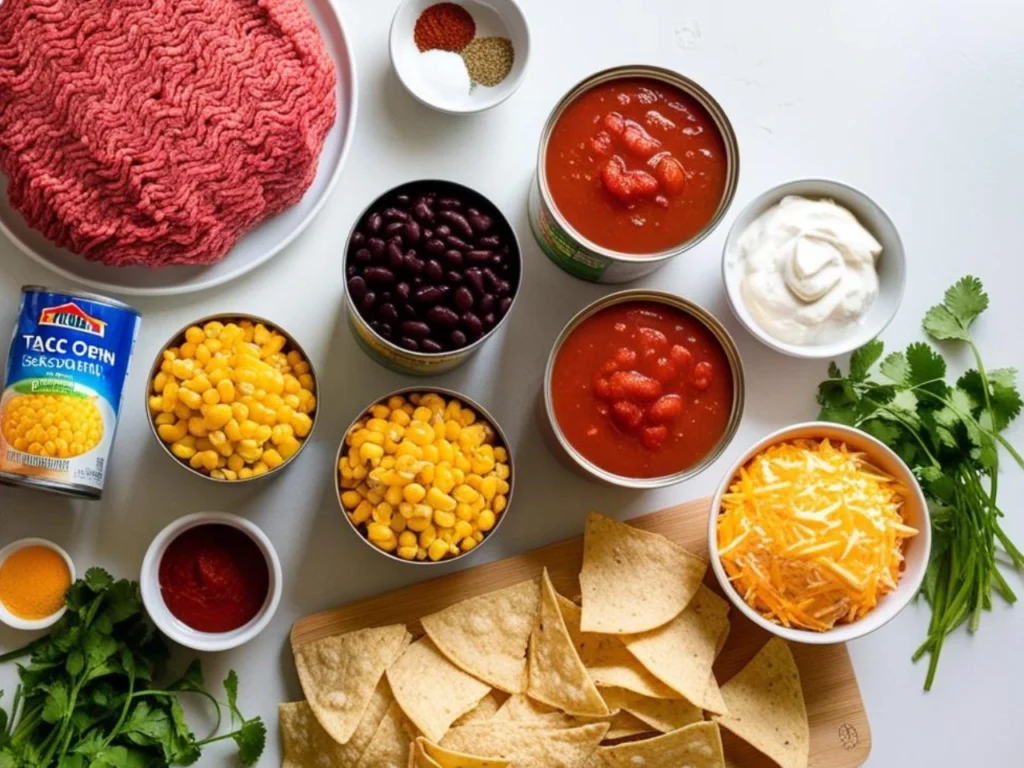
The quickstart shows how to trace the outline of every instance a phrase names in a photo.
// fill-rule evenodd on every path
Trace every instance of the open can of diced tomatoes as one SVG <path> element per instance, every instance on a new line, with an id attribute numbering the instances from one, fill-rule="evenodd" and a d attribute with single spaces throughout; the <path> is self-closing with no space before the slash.
<path id="1" fill-rule="evenodd" d="M 532 231 L 544 253 L 561 268 L 579 278 L 600 283 L 621 283 L 641 278 L 702 241 L 721 221 L 734 198 L 739 172 L 739 151 L 736 135 L 722 107 L 704 88 L 682 75 L 663 68 L 642 65 L 617 67 L 599 72 L 578 83 L 560 100 L 547 120 L 540 141 L 536 176 L 529 193 L 528 210 Z"/>
<path id="2" fill-rule="evenodd" d="M 698 305 L 673 294 L 643 289 L 620 291 L 595 301 L 572 318 L 559 335 L 546 364 L 543 393 L 545 422 L 555 445 L 583 475 L 620 487 L 646 489 L 669 486 L 695 476 L 718 458 L 736 434 L 744 406 L 744 375 L 739 353 L 728 331 L 714 316 Z"/>

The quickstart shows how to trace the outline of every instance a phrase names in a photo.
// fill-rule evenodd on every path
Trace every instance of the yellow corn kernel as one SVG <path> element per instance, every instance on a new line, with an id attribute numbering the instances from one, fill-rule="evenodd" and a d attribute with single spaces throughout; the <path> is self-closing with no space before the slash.
<path id="1" fill-rule="evenodd" d="M 309 433 L 312 427 L 312 420 L 306 413 L 297 413 L 292 416 L 291 425 L 298 437 L 306 437 Z M 379 442 L 373 436 L 379 433 L 371 432 L 371 441 L 379 445 L 383 445 L 383 436 L 381 433 Z"/>
<path id="2" fill-rule="evenodd" d="M 455 466 L 464 472 L 468 473 L 471 471 L 472 467 L 470 459 L 464 453 L 456 453 L 454 462 Z"/>
<path id="3" fill-rule="evenodd" d="M 389 524 L 392 518 L 393 513 L 393 509 L 391 505 L 385 501 L 382 501 L 375 506 L 372 515 L 373 519 L 378 523 Z"/>
<path id="4" fill-rule="evenodd" d="M 172 425 L 165 424 L 158 427 L 158 434 L 163 441 L 167 443 L 173 443 L 182 439 L 188 434 L 187 422 L 183 420 L 178 420 Z"/>
<path id="5" fill-rule="evenodd" d="M 501 463 L 497 463 L 495 469 L 496 474 L 499 479 L 507 480 L 510 475 L 510 470 L 508 465 Z"/>
<path id="6" fill-rule="evenodd" d="M 190 409 L 195 411 L 199 410 L 203 403 L 201 395 L 189 389 L 183 387 L 179 388 L 178 397 L 180 403 Z"/>
<path id="7" fill-rule="evenodd" d="M 262 456 L 262 460 L 267 466 L 271 470 L 281 466 L 284 462 L 284 460 L 280 453 L 272 448 L 264 449 Z"/>
<path id="8" fill-rule="evenodd" d="M 405 500 L 412 504 L 416 504 L 423 500 L 427 493 L 426 489 L 418 483 L 410 483 L 403 488 L 403 495 Z"/>
<path id="9" fill-rule="evenodd" d="M 156 416 L 154 422 L 157 426 L 172 425 L 176 423 L 178 419 L 176 415 L 172 412 L 166 413 L 162 412 Z"/>
<path id="10" fill-rule="evenodd" d="M 406 428 L 405 438 L 417 446 L 422 448 L 432 443 L 435 438 L 434 431 L 428 424 L 415 421 Z"/>
<path id="11" fill-rule="evenodd" d="M 209 433 L 205 426 L 204 419 L 202 416 L 194 416 L 188 420 L 188 428 L 189 434 L 203 439 Z"/>
<path id="12" fill-rule="evenodd" d="M 476 420 L 476 415 L 474 411 L 469 408 L 463 408 L 459 414 L 459 420 L 464 428 L 473 424 Z"/>
<path id="13" fill-rule="evenodd" d="M 181 401 L 180 395 L 185 390 L 179 389 L 179 400 L 172 412 L 178 420 L 179 419 L 186 420 L 191 417 L 193 410 Z"/>
<path id="14" fill-rule="evenodd" d="M 240 456 L 248 463 L 253 463 L 257 461 L 261 458 L 263 451 L 262 447 L 253 439 L 242 439 L 238 444 L 236 453 Z"/>
<path id="15" fill-rule="evenodd" d="M 229 405 L 219 404 L 216 404 L 207 406 L 204 412 L 204 424 L 208 430 L 217 430 L 224 426 L 232 417 L 232 410 Z M 207 390 L 209 392 L 216 390 Z"/>
<path id="16" fill-rule="evenodd" d="M 204 403 L 210 405 L 217 405 L 220 401 L 219 393 L 214 387 L 203 392 L 202 397 Z"/>
<path id="17" fill-rule="evenodd" d="M 237 402 L 231 403 L 232 416 L 240 423 L 249 420 L 249 408 L 245 403 Z"/>
<path id="18" fill-rule="evenodd" d="M 153 395 L 148 398 L 147 402 L 150 411 L 156 413 L 162 411 L 162 404 L 163 400 L 162 395 Z"/>
<path id="19" fill-rule="evenodd" d="M 454 512 L 437 509 L 434 511 L 433 520 L 436 525 L 441 528 L 453 528 L 455 524 L 456 520 Z"/>
<path id="20" fill-rule="evenodd" d="M 449 420 L 445 422 L 445 429 L 444 431 L 446 439 L 453 442 L 458 440 L 462 430 L 461 424 L 454 420 Z"/>
<path id="21" fill-rule="evenodd" d="M 410 456 L 416 459 L 422 458 L 422 449 L 406 437 L 399 445 L 396 451 L 396 456 Z"/>
<path id="22" fill-rule="evenodd" d="M 417 535 L 413 532 L 407 530 L 402 532 L 401 531 L 398 538 L 399 546 L 406 547 L 411 547 L 415 549 L 418 545 Z"/>
<path id="23" fill-rule="evenodd" d="M 385 502 L 393 507 L 397 507 L 403 500 L 402 490 L 400 486 L 394 485 L 388 485 L 385 492 Z M 394 477 L 394 472 L 390 474 Z"/>
<path id="24" fill-rule="evenodd" d="M 241 469 L 238 473 L 238 479 L 243 480 L 250 479 L 253 475 L 253 471 L 250 467 L 246 466 Z"/>
<path id="25" fill-rule="evenodd" d="M 459 540 L 472 535 L 473 529 L 472 525 L 468 522 L 461 520 L 457 520 L 454 526 L 455 533 L 458 540 Z"/>
<path id="26" fill-rule="evenodd" d="M 470 536 L 462 539 L 459 544 L 460 550 L 464 553 L 470 551 L 478 545 L 478 543 L 475 539 Z"/>
<path id="27" fill-rule="evenodd" d="M 495 463 L 492 457 L 481 455 L 477 455 L 471 459 L 471 468 L 473 472 L 482 476 L 488 474 L 494 469 Z"/>
<path id="28" fill-rule="evenodd" d="M 411 422 L 411 417 L 405 411 L 398 409 L 391 412 L 390 419 L 391 422 L 400 426 L 406 426 Z"/>
<path id="29" fill-rule="evenodd" d="M 461 503 L 457 505 L 455 512 L 456 516 L 459 520 L 468 521 L 473 520 L 473 512 L 469 504 Z"/>
<path id="30" fill-rule="evenodd" d="M 415 409 L 412 415 L 413 421 L 428 423 L 430 420 L 433 412 L 427 407 L 420 406 Z"/>
<path id="31" fill-rule="evenodd" d="M 254 463 L 252 467 L 252 472 L 254 477 L 265 474 L 269 471 L 269 467 L 261 460 Z"/>
<path id="32" fill-rule="evenodd" d="M 384 452 L 382 447 L 373 443 L 367 442 L 362 445 L 359 450 L 360 460 L 372 462 L 379 461 Z"/>
<path id="33" fill-rule="evenodd" d="M 428 490 L 425 498 L 426 504 L 435 510 L 440 510 L 454 513 L 457 503 L 454 498 L 443 492 L 435 485 Z"/>
<path id="34" fill-rule="evenodd" d="M 438 441 L 438 449 L 439 461 L 447 462 L 449 465 L 453 464 L 455 456 L 455 448 L 446 438 Z"/>
<path id="35" fill-rule="evenodd" d="M 416 546 L 406 547 L 399 546 L 396 551 L 396 553 L 400 558 L 410 561 L 416 559 L 416 557 L 418 550 Z"/>
<path id="36" fill-rule="evenodd" d="M 185 341 L 195 345 L 203 342 L 206 338 L 205 333 L 197 326 L 190 326 L 185 332 Z"/>
<path id="37" fill-rule="evenodd" d="M 492 501 L 497 493 L 498 479 L 496 476 L 487 476 L 481 480 L 480 488 L 480 492 L 488 502 Z"/>
<path id="38" fill-rule="evenodd" d="M 505 480 L 499 478 L 497 482 L 497 493 L 507 495 L 510 490 L 510 484 Z"/>
<path id="39" fill-rule="evenodd" d="M 418 545 L 423 548 L 427 549 L 437 537 L 437 531 L 433 524 L 428 524 L 419 534 Z"/>
<path id="40" fill-rule="evenodd" d="M 496 521 L 494 512 L 488 509 L 484 509 L 479 515 L 476 522 L 477 528 L 482 531 L 489 531 L 493 528 Z"/>
<path id="41" fill-rule="evenodd" d="M 236 454 L 233 454 L 227 458 L 227 467 L 233 472 L 238 473 L 244 466 L 244 459 Z"/>
<path id="42" fill-rule="evenodd" d="M 440 464 L 436 469 L 433 484 L 434 488 L 446 495 L 451 492 L 455 485 L 455 480 L 451 469 Z"/>
<path id="43" fill-rule="evenodd" d="M 412 517 L 407 520 L 407 526 L 410 531 L 420 532 L 426 529 L 430 524 L 430 520 L 426 520 L 422 518 Z"/>
<path id="44" fill-rule="evenodd" d="M 459 502 L 471 503 L 477 499 L 479 495 L 478 492 L 468 485 L 458 485 L 451 494 Z"/>
<path id="45" fill-rule="evenodd" d="M 196 452 L 195 448 L 180 441 L 171 444 L 171 450 L 172 454 L 183 461 L 187 461 L 193 457 Z"/>
<path id="46" fill-rule="evenodd" d="M 504 495 L 496 495 L 492 502 L 492 509 L 495 515 L 501 514 L 507 506 L 507 497 Z"/>
<path id="47" fill-rule="evenodd" d="M 355 525 L 360 525 L 370 519 L 373 509 L 373 505 L 369 502 L 365 500 L 361 500 L 352 511 L 350 514 L 350 519 Z"/>
<path id="48" fill-rule="evenodd" d="M 439 561 L 449 554 L 449 545 L 441 539 L 435 539 L 427 549 L 428 558 L 433 561 Z"/>
<path id="49" fill-rule="evenodd" d="M 429 463 L 425 463 L 419 468 L 416 477 L 419 482 L 425 486 L 429 486 L 434 482 L 437 470 L 435 464 Z"/>
<path id="50" fill-rule="evenodd" d="M 240 425 L 236 419 L 232 418 L 224 426 L 224 432 L 228 439 L 236 442 L 244 439 L 244 435 L 242 433 Z"/>
<path id="51" fill-rule="evenodd" d="M 165 412 L 171 412 L 177 404 L 177 395 L 179 388 L 177 382 L 172 379 L 164 387 L 162 395 L 161 410 Z"/>
<path id="52" fill-rule="evenodd" d="M 290 458 L 301 448 L 301 442 L 292 437 L 280 444 L 276 449 L 282 458 L 286 460 Z M 353 476 L 360 479 L 366 476 L 367 470 L 363 467 L 353 467 Z"/>
<path id="53" fill-rule="evenodd" d="M 422 447 L 423 455 L 423 460 L 435 464 L 440 461 L 440 453 L 436 444 L 430 444 Z"/>
<path id="54" fill-rule="evenodd" d="M 231 404 L 234 400 L 236 396 L 236 392 L 234 384 L 230 379 L 223 379 L 217 383 L 216 387 L 221 403 L 227 404 Z"/>

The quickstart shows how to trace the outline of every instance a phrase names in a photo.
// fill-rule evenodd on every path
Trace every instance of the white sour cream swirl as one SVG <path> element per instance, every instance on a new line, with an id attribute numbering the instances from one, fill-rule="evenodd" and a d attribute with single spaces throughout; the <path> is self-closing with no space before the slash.
<path id="1" fill-rule="evenodd" d="M 876 299 L 879 286 L 876 264 L 883 247 L 858 221 L 852 213 L 830 200 L 815 200 L 789 195 L 749 224 L 738 239 L 730 267 L 740 270 L 741 293 L 747 310 L 762 329 L 777 340 L 796 345 L 809 345 L 841 340 L 857 327 Z"/>

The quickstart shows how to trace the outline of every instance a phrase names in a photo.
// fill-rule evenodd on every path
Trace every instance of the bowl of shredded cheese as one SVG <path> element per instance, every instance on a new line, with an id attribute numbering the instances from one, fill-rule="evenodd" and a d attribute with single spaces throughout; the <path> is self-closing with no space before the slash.
<path id="1" fill-rule="evenodd" d="M 708 531 L 712 567 L 724 593 L 742 613 L 766 630 L 789 641 L 810 644 L 842 643 L 862 636 L 890 621 L 920 590 L 930 554 L 930 520 L 923 494 L 911 470 L 893 451 L 869 435 L 853 427 L 811 421 L 779 430 L 756 443 L 730 468 L 713 499 Z"/>

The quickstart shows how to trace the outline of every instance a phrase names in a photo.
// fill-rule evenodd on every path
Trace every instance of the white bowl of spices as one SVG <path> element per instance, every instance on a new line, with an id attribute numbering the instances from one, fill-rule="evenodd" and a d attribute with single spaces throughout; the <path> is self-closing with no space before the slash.
<path id="1" fill-rule="evenodd" d="M 396 76 L 413 97 L 429 107 L 450 114 L 471 114 L 489 109 L 508 99 L 520 85 L 528 60 L 530 40 L 528 24 L 522 10 L 514 0 L 464 0 L 458 3 L 432 0 L 404 0 L 396 11 L 390 31 L 390 57 Z"/>
<path id="2" fill-rule="evenodd" d="M 73 562 L 67 552 L 55 543 L 42 538 L 27 538 L 13 542 L 0 550 L 0 621 L 15 629 L 28 630 L 40 630 L 48 628 L 58 621 L 66 611 L 65 594 L 76 578 Z"/>

